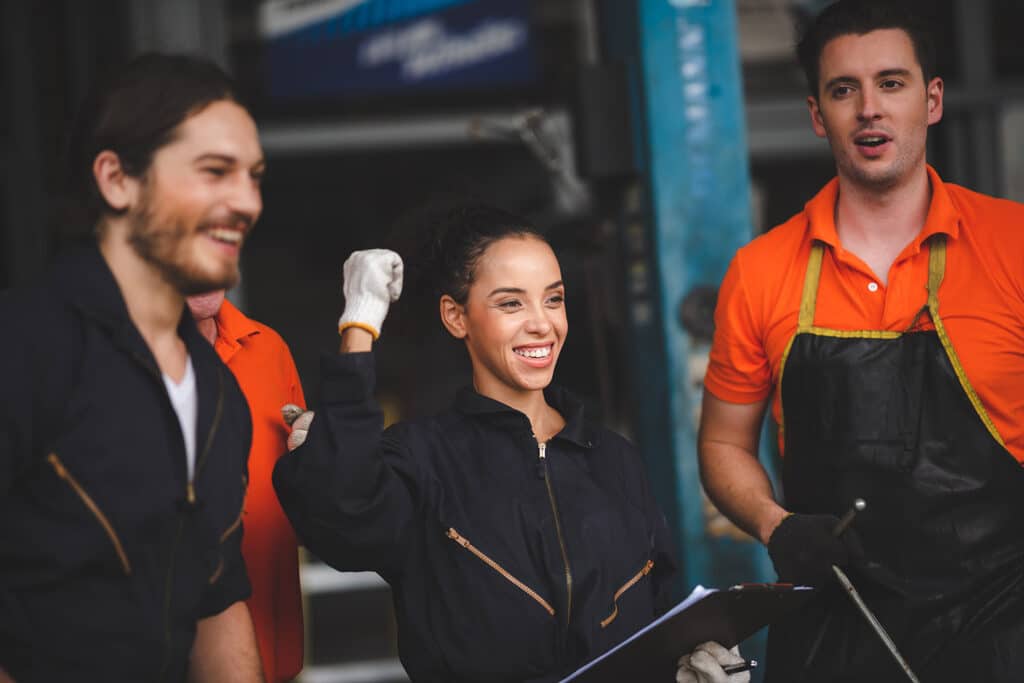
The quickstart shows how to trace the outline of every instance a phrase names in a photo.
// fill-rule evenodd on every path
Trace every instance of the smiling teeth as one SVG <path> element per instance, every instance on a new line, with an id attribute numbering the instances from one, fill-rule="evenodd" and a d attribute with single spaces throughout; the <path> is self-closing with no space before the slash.
<path id="1" fill-rule="evenodd" d="M 519 355 L 530 358 L 545 358 L 549 356 L 552 348 L 548 346 L 540 348 L 522 349 L 515 349 L 514 352 Z"/>
<path id="2" fill-rule="evenodd" d="M 243 236 L 241 232 L 235 230 L 220 228 L 214 228 L 209 231 L 210 236 L 216 240 L 236 245 L 241 244 Z"/>

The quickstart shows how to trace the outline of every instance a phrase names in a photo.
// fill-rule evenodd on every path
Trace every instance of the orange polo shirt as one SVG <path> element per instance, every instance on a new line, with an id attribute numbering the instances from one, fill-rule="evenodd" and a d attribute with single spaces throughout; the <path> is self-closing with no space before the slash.
<path id="1" fill-rule="evenodd" d="M 234 374 L 249 404 L 253 423 L 252 443 L 248 463 L 249 479 L 244 518 L 243 553 L 252 586 L 252 596 L 247 602 L 253 618 L 266 680 L 273 683 L 293 679 L 301 671 L 303 656 L 303 623 L 296 537 L 278 501 L 272 485 L 272 472 L 277 459 L 287 451 L 286 442 L 289 431 L 280 410 L 286 402 L 306 406 L 295 363 L 286 344 L 274 330 L 248 318 L 226 299 L 215 319 L 217 326 L 216 352 Z"/>
<path id="2" fill-rule="evenodd" d="M 939 312 L 966 374 L 1007 447 L 1018 461 L 1024 462 L 1024 204 L 993 198 L 942 181 L 934 170 L 927 167 L 933 196 L 923 231 L 899 254 L 888 273 L 888 286 L 882 284 L 863 261 L 840 245 L 834 220 L 839 180 L 830 181 L 797 215 L 738 250 L 722 283 L 715 315 L 716 328 L 704 388 L 718 398 L 732 403 L 755 403 L 773 394 L 772 412 L 777 424 L 782 417 L 778 381 L 783 352 L 796 329 L 801 295 L 812 239 L 826 243 L 817 300 L 815 325 L 844 330 L 906 330 L 927 299 L 928 249 L 921 244 L 932 234 L 947 233 L 946 271 L 939 293 Z M 930 319 L 924 327 L 933 329 Z"/>

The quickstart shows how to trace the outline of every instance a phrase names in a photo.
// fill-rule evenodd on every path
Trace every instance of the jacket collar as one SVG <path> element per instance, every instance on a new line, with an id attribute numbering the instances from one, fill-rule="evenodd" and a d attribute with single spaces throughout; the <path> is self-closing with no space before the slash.
<path id="1" fill-rule="evenodd" d="M 130 316 L 120 289 L 111 270 L 96 245 L 88 245 L 63 254 L 54 262 L 52 281 L 59 295 L 73 307 L 108 332 L 114 342 L 145 360 L 152 370 L 158 371 L 156 361 Z M 184 342 L 194 363 L 204 363 L 213 355 L 211 346 L 200 334 L 188 310 L 187 305 L 183 304 L 177 332 Z"/>
<path id="2" fill-rule="evenodd" d="M 544 390 L 544 395 L 549 404 L 559 412 L 566 421 L 565 427 L 553 438 L 570 442 L 584 449 L 590 449 L 597 445 L 597 431 L 587 423 L 584 417 L 584 405 L 580 400 L 562 387 L 551 385 Z M 528 424 L 526 417 L 519 411 L 501 402 L 479 394 L 470 385 L 458 391 L 455 401 L 455 411 L 468 416 L 504 418 L 513 417 Z"/>
<path id="3" fill-rule="evenodd" d="M 161 373 L 152 352 L 131 319 L 119 287 L 109 267 L 95 244 L 70 251 L 57 259 L 52 270 L 52 281 L 59 295 L 108 333 L 113 344 L 126 351 L 149 371 L 162 386 Z M 212 347 L 199 332 L 187 306 L 183 304 L 177 332 L 185 344 L 195 369 L 199 404 L 197 431 L 197 456 L 210 436 L 216 409 L 224 395 L 224 373 Z"/>
<path id="4" fill-rule="evenodd" d="M 129 326 L 133 327 L 124 299 L 112 272 L 99 250 L 98 245 L 93 244 L 62 254 L 56 261 L 52 270 L 53 283 L 61 296 L 75 308 L 110 332 L 118 332 Z"/>

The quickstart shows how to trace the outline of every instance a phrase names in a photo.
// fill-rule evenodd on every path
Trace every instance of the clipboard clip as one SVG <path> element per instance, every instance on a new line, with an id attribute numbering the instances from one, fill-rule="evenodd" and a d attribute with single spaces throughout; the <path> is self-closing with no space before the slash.
<path id="1" fill-rule="evenodd" d="M 797 584 L 787 583 L 768 583 L 744 582 L 730 587 L 729 590 L 756 590 L 779 591 L 791 591 L 798 588 Z M 804 589 L 810 589 L 809 587 L 798 587 Z"/>

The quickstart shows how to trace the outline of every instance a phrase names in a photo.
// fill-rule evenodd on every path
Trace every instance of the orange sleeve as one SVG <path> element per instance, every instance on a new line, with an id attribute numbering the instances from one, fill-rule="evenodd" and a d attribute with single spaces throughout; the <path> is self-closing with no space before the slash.
<path id="1" fill-rule="evenodd" d="M 291 402 L 305 409 L 306 404 L 300 378 L 294 360 L 286 343 L 282 341 L 281 356 L 283 375 L 287 379 L 290 401 Z"/>
<path id="2" fill-rule="evenodd" d="M 744 404 L 755 403 L 767 397 L 771 391 L 771 377 L 769 360 L 762 340 L 763 336 L 761 328 L 757 321 L 763 317 L 755 314 L 744 282 L 741 254 L 737 253 L 730 265 L 720 287 L 715 314 L 715 329 L 708 367 L 704 381 L 705 389 L 718 398 L 729 402 Z"/>
<path id="3" fill-rule="evenodd" d="M 280 583 L 278 587 L 279 594 L 289 596 L 290 599 L 279 599 L 277 617 L 280 629 L 291 629 L 296 632 L 284 634 L 277 639 L 277 673 L 284 680 L 288 680 L 298 675 L 302 667 L 303 659 L 303 619 L 301 599 L 294 599 L 300 595 L 298 543 L 293 529 L 285 518 L 282 533 L 288 539 L 276 553 L 277 573 Z M 280 350 L 283 374 L 287 381 L 289 401 L 304 408 L 306 404 L 298 372 L 289 349 L 282 339 Z M 286 449 L 281 450 L 279 457 L 285 453 Z"/>

